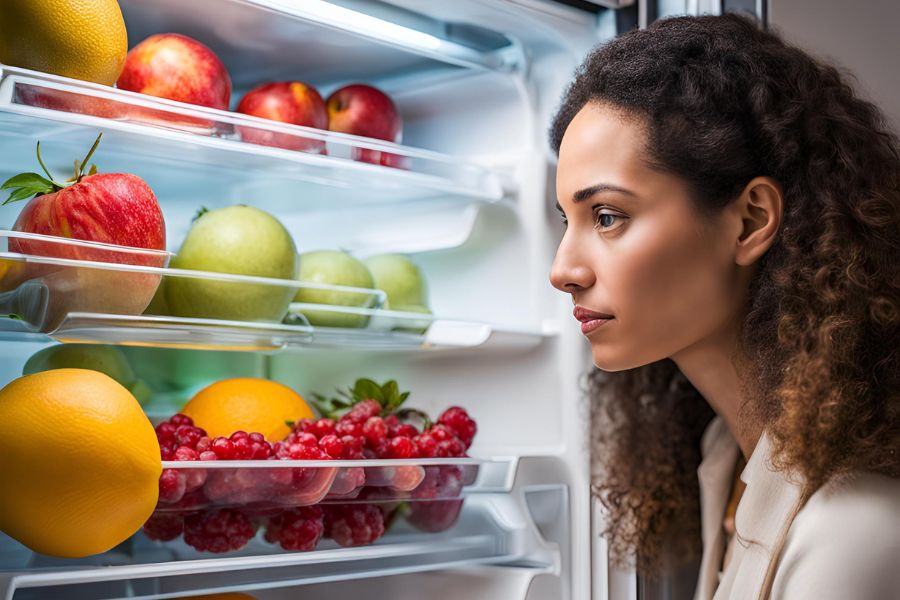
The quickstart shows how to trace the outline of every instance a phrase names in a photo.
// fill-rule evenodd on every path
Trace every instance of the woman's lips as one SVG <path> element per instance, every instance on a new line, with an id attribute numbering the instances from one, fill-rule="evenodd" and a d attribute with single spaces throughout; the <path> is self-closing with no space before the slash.
<path id="1" fill-rule="evenodd" d="M 610 321 L 614 319 L 614 315 L 592 311 L 579 306 L 576 306 L 573 312 L 574 317 L 581 322 L 581 330 L 584 335 L 588 335 Z"/>

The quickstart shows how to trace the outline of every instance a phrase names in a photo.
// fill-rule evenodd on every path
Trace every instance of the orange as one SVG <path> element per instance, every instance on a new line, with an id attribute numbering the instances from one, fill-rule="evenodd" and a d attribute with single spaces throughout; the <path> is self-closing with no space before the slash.
<path id="1" fill-rule="evenodd" d="M 120 8 L 116 0 L 3 0 L 0 4 L 0 62 L 7 64 L 112 86 L 121 74 L 128 48 L 127 32 Z"/>
<path id="2" fill-rule="evenodd" d="M 152 425 L 131 393 L 107 375 L 87 369 L 56 369 L 17 378 L 0 390 L 0 530 L 37 552 L 60 557 L 82 557 L 106 551 L 130 537 L 149 518 L 157 503 L 161 466 L 158 442 Z"/>
<path id="3" fill-rule="evenodd" d="M 312 410 L 302 397 L 290 388 L 277 382 L 256 378 L 233 378 L 214 383 L 201 390 L 180 411 L 194 420 L 195 425 L 206 430 L 211 437 L 228 436 L 239 430 L 262 433 L 269 441 L 283 440 L 291 430 L 285 422 L 315 417 Z"/>

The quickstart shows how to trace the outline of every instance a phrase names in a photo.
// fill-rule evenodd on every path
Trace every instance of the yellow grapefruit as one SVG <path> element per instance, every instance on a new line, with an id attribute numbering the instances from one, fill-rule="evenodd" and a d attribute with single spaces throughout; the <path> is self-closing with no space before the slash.
<path id="1" fill-rule="evenodd" d="M 182 409 L 182 413 L 192 418 L 196 426 L 204 428 L 211 437 L 228 436 L 239 430 L 262 433 L 268 440 L 277 441 L 286 437 L 290 430 L 285 421 L 294 421 L 304 418 L 315 418 L 313 411 L 300 395 L 290 388 L 277 382 L 256 378 L 233 378 L 216 382 L 199 391 Z"/>
<path id="2" fill-rule="evenodd" d="M 120 8 L 116 0 L 1 0 L 0 5 L 0 63 L 46 72 L 112 86 L 121 72 L 128 49 L 127 34 Z"/>
<path id="3" fill-rule="evenodd" d="M 161 471 L 159 448 L 154 429 L 135 398 L 123 387 L 105 374 L 85 369 L 56 369 L 17 378 L 0 391 L 0 529 L 36 552 L 61 557 L 82 557 L 106 551 L 125 540 L 138 530 L 154 510 L 158 497 L 158 482 Z"/>

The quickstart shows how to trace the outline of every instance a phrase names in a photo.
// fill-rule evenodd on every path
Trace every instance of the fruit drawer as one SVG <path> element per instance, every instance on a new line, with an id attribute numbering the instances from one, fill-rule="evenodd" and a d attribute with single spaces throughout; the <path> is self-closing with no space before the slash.
<path id="1" fill-rule="evenodd" d="M 168 100 L 48 74 L 0 65 L 0 130 L 17 135 L 1 137 L 0 146 L 6 156 L 29 160 L 21 150 L 23 136 L 59 145 L 81 143 L 84 132 L 94 136 L 97 129 L 105 131 L 105 170 L 131 171 L 136 162 L 164 164 L 174 175 L 191 166 L 202 165 L 201 173 L 225 173 L 231 188 L 259 186 L 258 172 L 266 173 L 266 185 L 302 181 L 308 184 L 297 197 L 297 210 L 323 209 L 345 200 L 352 203 L 393 203 L 437 197 L 483 202 L 500 201 L 505 195 L 498 175 L 489 170 L 442 154 L 363 137 L 295 125 Z M 183 193 L 183 182 L 169 190 L 164 179 L 152 187 L 161 196 L 176 197 Z M 9 174 L 33 169 L 30 162 L 4 165 Z M 360 180 L 365 182 L 366 194 L 358 194 Z M 196 180 L 198 170 L 192 167 L 190 174 Z"/>

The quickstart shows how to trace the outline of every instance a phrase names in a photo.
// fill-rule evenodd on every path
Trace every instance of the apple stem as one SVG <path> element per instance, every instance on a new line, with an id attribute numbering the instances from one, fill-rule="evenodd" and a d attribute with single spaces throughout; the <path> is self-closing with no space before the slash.
<path id="1" fill-rule="evenodd" d="M 38 141 L 36 149 L 37 159 L 41 167 L 46 175 L 47 175 L 49 180 L 55 185 L 62 187 L 53 179 L 53 175 L 51 174 L 46 166 L 43 161 L 40 152 L 40 141 Z"/>
<path id="2" fill-rule="evenodd" d="M 97 148 L 101 140 L 103 133 L 101 132 L 97 137 L 85 158 L 81 162 L 76 168 L 75 177 L 75 183 L 79 182 L 83 176 L 84 169 L 89 162 L 93 154 Z"/>

